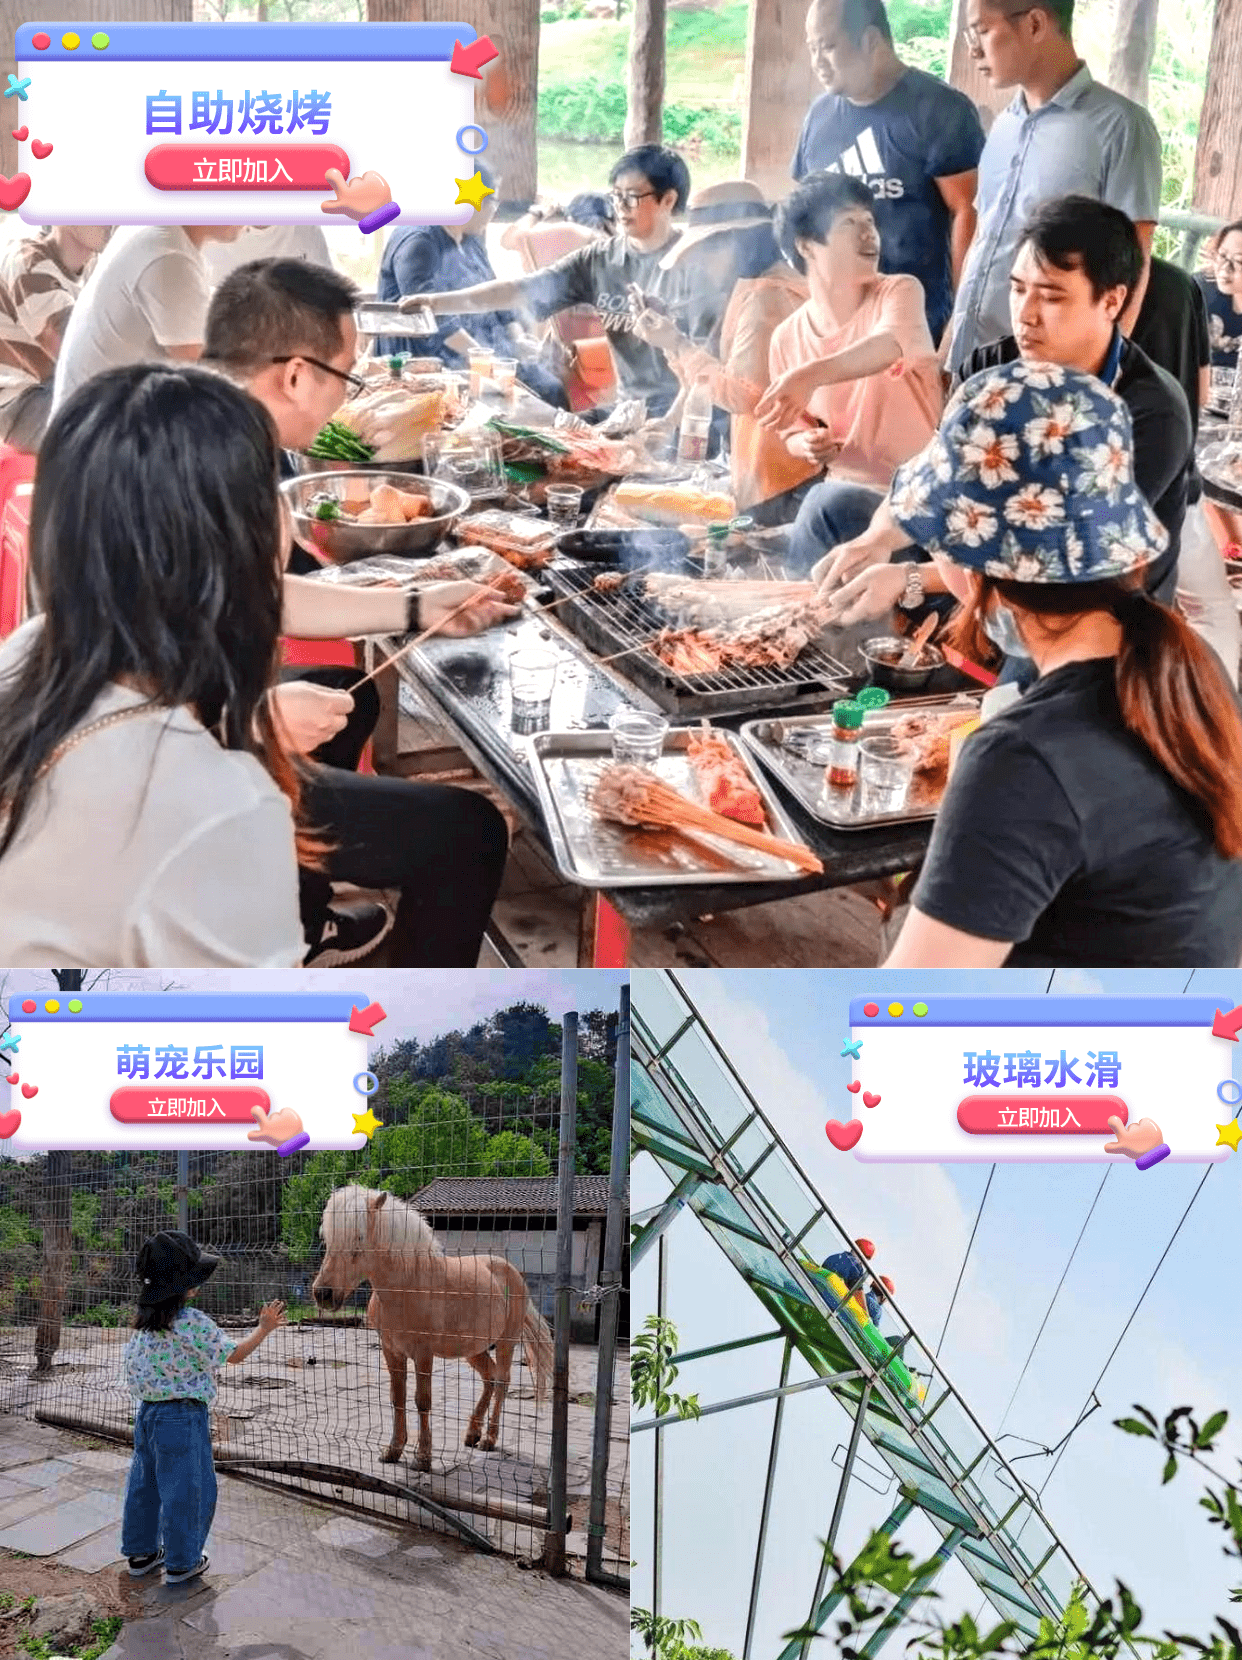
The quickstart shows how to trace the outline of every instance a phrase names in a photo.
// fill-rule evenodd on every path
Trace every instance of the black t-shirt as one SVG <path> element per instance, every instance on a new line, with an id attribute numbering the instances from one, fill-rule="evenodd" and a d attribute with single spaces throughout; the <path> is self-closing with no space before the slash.
<path id="1" fill-rule="evenodd" d="M 1155 363 L 1130 339 L 1121 342 L 1119 370 L 1112 389 L 1129 409 L 1133 428 L 1135 481 L 1169 535 L 1169 548 L 1144 571 L 1147 592 L 1171 605 L 1176 587 L 1176 572 L 1181 530 L 1196 475 L 1194 461 L 1194 431 L 1185 394 L 1173 376 Z M 1017 360 L 1020 355 L 1015 339 L 1010 336 L 974 351 L 960 378 L 966 379 L 986 369 Z"/>
<path id="2" fill-rule="evenodd" d="M 880 269 L 883 274 L 904 273 L 916 276 L 923 285 L 928 323 L 934 340 L 939 341 L 953 308 L 950 248 L 950 213 L 935 181 L 977 170 L 985 139 L 977 108 L 963 93 L 922 70 L 908 67 L 892 89 L 873 104 L 855 104 L 839 94 L 825 93 L 812 104 L 805 119 L 790 170 L 798 182 L 817 170 L 844 173 L 864 181 L 875 197 L 874 215 L 881 239 Z"/>
<path id="3" fill-rule="evenodd" d="M 662 272 L 658 266 L 677 241 L 676 235 L 657 251 L 643 252 L 634 249 L 623 234 L 606 240 L 596 241 L 579 248 L 546 269 L 521 280 L 527 304 L 539 320 L 576 305 L 593 306 L 606 331 L 617 366 L 619 389 L 628 397 L 675 398 L 680 384 L 659 350 L 644 343 L 633 330 L 634 321 L 628 291 L 631 284 L 664 301 L 675 320 L 684 324 L 684 276 L 679 272 Z"/>
<path id="4" fill-rule="evenodd" d="M 924 868 L 912 895 L 914 906 L 933 919 L 980 938 L 1015 942 L 1008 966 L 1237 966 L 1242 955 L 1242 861 L 1226 861 L 1215 852 L 1206 815 L 1172 780 L 1142 743 L 1125 729 L 1116 694 L 1113 658 L 1065 665 L 1037 681 L 1024 697 L 966 739 L 937 818 Z"/>
<path id="5" fill-rule="evenodd" d="M 1190 274 L 1163 259 L 1151 259 L 1147 289 L 1131 338 L 1155 364 L 1169 372 L 1178 382 L 1186 396 L 1194 434 L 1197 438 L 1200 412 L 1200 372 L 1210 364 L 1212 355 L 1207 310 L 1202 289 Z M 1198 501 L 1203 489 L 1195 466 L 1189 479 L 1188 502 Z"/>

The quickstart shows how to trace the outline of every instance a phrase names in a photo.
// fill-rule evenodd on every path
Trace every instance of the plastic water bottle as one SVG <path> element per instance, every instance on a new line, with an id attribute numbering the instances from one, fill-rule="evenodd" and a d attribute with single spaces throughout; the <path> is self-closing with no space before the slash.
<path id="1" fill-rule="evenodd" d="M 1234 378 L 1229 407 L 1228 426 L 1228 438 L 1233 441 L 1242 440 L 1242 352 L 1240 352 Z"/>
<path id="2" fill-rule="evenodd" d="M 699 376 L 685 401 L 681 419 L 677 455 L 680 463 L 696 464 L 706 460 L 712 423 L 713 403 L 706 376 Z"/>

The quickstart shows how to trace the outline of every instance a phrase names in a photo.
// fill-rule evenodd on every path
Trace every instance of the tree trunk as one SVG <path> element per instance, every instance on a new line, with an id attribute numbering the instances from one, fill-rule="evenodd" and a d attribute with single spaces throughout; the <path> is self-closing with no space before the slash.
<path id="1" fill-rule="evenodd" d="M 822 89 L 813 71 L 805 43 L 805 0 L 753 0 L 750 12 L 743 98 L 742 174 L 775 200 L 787 194 L 792 184 L 789 169 L 806 111 Z"/>
<path id="2" fill-rule="evenodd" d="M 1117 0 L 1107 79 L 1108 85 L 1125 96 L 1146 107 L 1148 97 L 1149 77 L 1156 47 L 1158 0 Z"/>
<path id="3" fill-rule="evenodd" d="M 141 21 L 154 22 L 192 22 L 192 0 L 65 0 L 55 8 L 56 22 L 68 24 L 100 24 Z M 16 71 L 13 40 L 15 28 L 35 16 L 45 15 L 22 0 L 0 0 L 0 38 L 5 41 L 5 57 L 0 60 L 0 81 Z M 0 123 L 0 172 L 10 177 L 18 171 L 18 144 L 11 136 L 12 122 L 3 119 Z M 9 114 L 8 105 L 18 100 L 5 100 L 5 113 Z M 92 32 L 89 28 L 82 31 L 87 37 Z"/>
<path id="4" fill-rule="evenodd" d="M 489 36 L 501 55 L 482 70 L 483 80 L 476 83 L 475 120 L 488 134 L 489 142 L 483 160 L 502 180 L 502 200 L 527 202 L 537 195 L 536 105 L 540 0 L 367 0 L 368 22 L 462 22 L 470 25 L 480 37 Z M 463 154 L 462 170 L 474 171 L 471 159 Z"/>
<path id="5" fill-rule="evenodd" d="M 667 0 L 635 0 L 628 67 L 628 108 L 625 132 L 626 149 L 649 143 L 659 144 L 662 140 L 662 109 L 665 89 L 666 33 Z"/>
<path id="6" fill-rule="evenodd" d="M 35 1340 L 36 1374 L 47 1375 L 60 1343 L 64 1305 L 71 1263 L 71 1154 L 66 1151 L 49 1152 L 45 1175 L 45 1213 L 42 1264 L 40 1278 L 40 1311 Z M 59 989 L 63 992 L 81 991 L 85 971 L 78 969 L 54 970 Z"/>
<path id="7" fill-rule="evenodd" d="M 1216 0 L 1212 38 L 1208 58 L 1207 83 L 1200 121 L 1195 164 L 1194 203 L 1196 210 L 1228 221 L 1242 214 L 1242 0 Z"/>

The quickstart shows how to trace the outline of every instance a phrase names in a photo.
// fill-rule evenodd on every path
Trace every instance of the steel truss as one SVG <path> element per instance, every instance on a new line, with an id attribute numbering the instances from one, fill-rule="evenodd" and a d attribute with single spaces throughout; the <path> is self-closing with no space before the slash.
<path id="1" fill-rule="evenodd" d="M 854 1419 L 826 1535 L 826 1548 L 809 1603 L 808 1632 L 821 1630 L 842 1597 L 824 1588 L 860 1446 L 865 1438 L 896 1478 L 900 1499 L 880 1531 L 890 1537 L 916 1509 L 942 1539 L 922 1578 L 892 1605 L 862 1652 L 877 1655 L 946 1561 L 956 1556 L 1000 1619 L 1011 1620 L 1026 1637 L 1038 1636 L 1041 1619 L 1059 1619 L 1078 1585 L 1093 1613 L 1100 1599 L 1045 1516 L 1033 1491 L 1019 1477 L 893 1300 L 886 1296 L 887 1353 L 879 1352 L 843 1307 L 830 1308 L 803 1264 L 851 1247 L 851 1238 L 782 1142 L 673 972 L 662 970 L 634 976 L 631 1073 L 632 1148 L 650 1153 L 670 1181 L 669 1199 L 641 1218 L 631 1262 L 659 1242 L 662 1314 L 667 1274 L 667 1227 L 684 1208 L 692 1211 L 777 1325 L 772 1331 L 675 1355 L 678 1367 L 709 1356 L 782 1339 L 779 1382 L 770 1389 L 701 1407 L 702 1417 L 773 1401 L 774 1415 L 751 1583 L 742 1660 L 752 1660 L 785 1401 L 790 1394 L 827 1389 Z M 692 1422 L 673 1415 L 633 1423 L 632 1432 L 654 1431 L 657 1445 L 672 1428 Z M 807 1383 L 788 1383 L 795 1349 L 817 1375 Z M 787 1643 L 777 1660 L 800 1660 L 809 1650 L 810 1635 Z M 662 1515 L 662 1458 L 656 1457 L 656 1524 Z M 676 1544 L 659 1528 L 657 1555 Z"/>

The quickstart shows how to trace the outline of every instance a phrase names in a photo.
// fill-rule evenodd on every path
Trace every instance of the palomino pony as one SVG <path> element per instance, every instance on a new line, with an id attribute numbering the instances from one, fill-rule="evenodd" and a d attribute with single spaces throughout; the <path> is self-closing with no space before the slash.
<path id="1" fill-rule="evenodd" d="M 537 1400 L 544 1399 L 553 1364 L 553 1341 L 547 1324 L 532 1302 L 522 1274 L 501 1256 L 446 1256 L 429 1224 L 415 1207 L 385 1191 L 350 1185 L 331 1193 L 319 1229 L 328 1253 L 311 1289 L 318 1306 L 338 1309 L 364 1279 L 372 1285 L 366 1324 L 378 1331 L 389 1374 L 394 1420 L 392 1438 L 381 1461 L 398 1462 L 407 1441 L 407 1360 L 414 1360 L 419 1431 L 415 1468 L 430 1471 L 432 1446 L 430 1420 L 434 1358 L 465 1358 L 482 1379 L 483 1389 L 469 1421 L 464 1445 L 494 1451 L 515 1349 L 521 1341 L 534 1374 Z M 482 1428 L 489 1404 L 492 1411 L 485 1435 Z"/>

